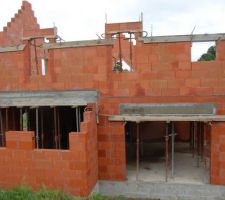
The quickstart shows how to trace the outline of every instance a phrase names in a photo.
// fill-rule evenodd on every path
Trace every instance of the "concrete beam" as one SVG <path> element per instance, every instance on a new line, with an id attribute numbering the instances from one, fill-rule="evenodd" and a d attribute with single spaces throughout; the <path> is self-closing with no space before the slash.
<path id="1" fill-rule="evenodd" d="M 120 104 L 120 114 L 123 115 L 212 115 L 216 114 L 216 109 L 215 104 L 211 103 L 151 103 L 147 104 L 139 103 L 138 104 L 132 103 L 129 103 L 125 104 Z"/>
<path id="2" fill-rule="evenodd" d="M 0 53 L 9 52 L 13 52 L 20 51 L 24 50 L 25 46 L 26 45 L 18 45 L 16 46 L 12 46 L 4 47 L 0 47 Z"/>
<path id="3" fill-rule="evenodd" d="M 86 105 L 89 103 L 95 103 L 97 100 L 98 96 L 98 92 L 94 90 L 77 90 L 75 91 L 30 91 L 8 92 L 0 92 L 0 107 L 6 107 L 15 106 L 19 107 L 28 106 L 32 107 L 45 106 L 73 106 Z"/>
<path id="4" fill-rule="evenodd" d="M 86 47 L 91 46 L 97 46 L 108 45 L 112 45 L 114 44 L 114 40 L 86 40 L 82 41 L 78 41 L 68 42 L 54 43 L 44 44 L 44 48 L 48 49 L 52 49 L 69 48 Z"/>
<path id="5" fill-rule="evenodd" d="M 185 115 L 178 116 L 172 115 L 164 115 L 160 116 L 154 115 L 147 115 L 143 116 L 137 115 L 136 116 L 132 115 L 113 115 L 115 116 L 110 116 L 108 117 L 109 121 L 130 121 L 134 122 L 151 121 L 163 121 L 167 122 L 178 121 L 190 121 L 205 122 L 220 121 L 224 121 L 225 123 L 225 115 Z"/>
<path id="6" fill-rule="evenodd" d="M 164 36 L 160 36 L 144 37 L 140 38 L 140 41 L 142 41 L 145 43 L 161 43 L 178 42 L 207 42 L 221 40 L 225 40 L 225 33 L 217 33 L 215 34 L 202 34 L 184 35 L 178 35 Z"/>

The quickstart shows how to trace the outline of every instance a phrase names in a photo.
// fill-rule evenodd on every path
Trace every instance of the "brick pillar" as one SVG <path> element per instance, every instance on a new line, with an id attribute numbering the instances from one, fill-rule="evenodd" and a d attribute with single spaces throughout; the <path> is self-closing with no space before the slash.
<path id="1" fill-rule="evenodd" d="M 73 132 L 69 134 L 70 151 L 72 156 L 77 159 L 70 162 L 70 168 L 76 171 L 76 176 L 71 181 L 71 187 L 80 188 L 80 196 L 88 196 L 95 185 L 97 181 L 98 177 L 98 168 L 97 145 L 97 129 L 95 113 L 96 112 L 90 111 L 84 113 L 84 120 L 81 124 L 81 132 Z"/>
<path id="2" fill-rule="evenodd" d="M 101 125 L 98 126 L 98 148 L 99 170 L 99 179 L 104 180 L 111 180 L 122 181 L 126 180 L 126 163 L 125 142 L 125 136 L 124 123 L 122 122 L 109 122 L 106 118 L 103 125 L 103 119 L 101 119 Z"/>
<path id="3" fill-rule="evenodd" d="M 224 185 L 225 185 L 225 122 L 213 122 L 211 130 L 211 170 L 210 174 L 211 180 L 211 184 Z"/>

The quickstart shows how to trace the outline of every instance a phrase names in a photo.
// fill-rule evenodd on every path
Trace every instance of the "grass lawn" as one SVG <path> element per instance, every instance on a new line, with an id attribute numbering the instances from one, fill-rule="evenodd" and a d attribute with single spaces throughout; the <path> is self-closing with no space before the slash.
<path id="1" fill-rule="evenodd" d="M 80 200 L 80 198 L 70 196 L 57 190 L 48 190 L 48 189 L 44 187 L 38 191 L 35 192 L 30 188 L 26 186 L 23 185 L 12 189 L 6 190 L 0 190 L 0 200 Z M 94 194 L 85 200 L 128 200 L 128 198 L 122 197 L 106 197 L 99 194 Z"/>

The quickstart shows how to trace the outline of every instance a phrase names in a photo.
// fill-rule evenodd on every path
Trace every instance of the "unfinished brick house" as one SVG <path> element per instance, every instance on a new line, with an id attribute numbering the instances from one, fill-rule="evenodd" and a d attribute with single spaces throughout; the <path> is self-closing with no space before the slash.
<path id="1" fill-rule="evenodd" d="M 102 39 L 85 41 L 62 42 L 58 36 L 56 28 L 41 29 L 35 17 L 29 2 L 23 1 L 22 7 L 6 26 L 0 34 L 0 130 L 1 134 L 0 163 L 0 187 L 10 187 L 25 183 L 37 189 L 43 185 L 52 188 L 56 188 L 75 195 L 88 196 L 97 184 L 102 184 L 107 181 L 114 183 L 142 182 L 171 184 L 170 183 L 205 185 L 225 185 L 225 34 L 213 34 L 148 37 L 143 28 L 142 21 L 133 22 L 105 24 L 105 32 Z M 208 62 L 191 62 L 191 52 L 192 42 L 204 42 L 206 41 L 216 41 L 216 60 Z"/>

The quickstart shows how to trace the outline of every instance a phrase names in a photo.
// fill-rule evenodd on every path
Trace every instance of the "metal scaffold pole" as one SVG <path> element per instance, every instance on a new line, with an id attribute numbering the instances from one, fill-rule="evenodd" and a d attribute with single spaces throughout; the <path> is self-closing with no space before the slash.
<path id="1" fill-rule="evenodd" d="M 139 138 L 139 122 L 136 122 L 137 127 L 136 142 L 136 181 L 138 181 L 139 177 L 139 166 L 140 168 L 139 163 L 139 141 L 140 143 Z"/>
<path id="2" fill-rule="evenodd" d="M 78 112 L 78 107 L 76 107 L 76 132 L 79 132 L 79 125 Z"/>
<path id="3" fill-rule="evenodd" d="M 0 118 L 1 132 L 1 142 L 2 144 L 0 145 L 5 146 L 4 133 L 3 125 L 2 112 L 2 108 L 0 111 Z"/>
<path id="4" fill-rule="evenodd" d="M 39 115 L 38 110 L 38 106 L 36 109 L 36 148 L 39 149 L 39 121 L 38 116 L 39 118 L 38 113 Z"/>
<path id="5" fill-rule="evenodd" d="M 168 167 L 169 153 L 169 149 L 168 151 L 169 145 L 169 122 L 166 122 L 166 129 L 165 144 L 166 147 L 165 152 L 165 182 L 169 181 L 168 180 Z"/>
<path id="6" fill-rule="evenodd" d="M 172 146 L 171 151 L 171 176 L 173 179 L 174 175 L 174 147 L 175 137 L 174 122 L 171 123 L 172 127 L 171 140 L 171 148 Z"/>

